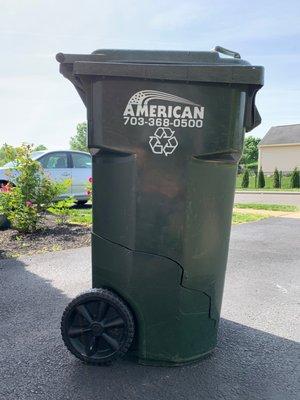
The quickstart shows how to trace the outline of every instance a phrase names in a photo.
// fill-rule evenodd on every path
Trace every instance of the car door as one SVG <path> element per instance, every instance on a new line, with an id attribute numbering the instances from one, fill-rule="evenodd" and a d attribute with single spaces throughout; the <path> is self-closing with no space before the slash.
<path id="1" fill-rule="evenodd" d="M 41 164 L 46 173 L 50 178 L 56 182 L 61 182 L 67 179 L 72 179 L 72 175 L 71 162 L 70 158 L 67 152 L 60 151 L 56 152 L 48 153 L 44 155 L 38 160 Z M 65 197 L 71 195 L 71 184 L 67 189 L 65 193 L 64 193 L 59 197 Z"/>
<path id="2" fill-rule="evenodd" d="M 87 199 L 87 189 L 88 181 L 92 174 L 92 160 L 90 155 L 86 153 L 75 152 L 71 152 L 72 164 L 73 168 L 72 169 L 72 193 L 75 198 L 79 200 L 82 199 Z"/>

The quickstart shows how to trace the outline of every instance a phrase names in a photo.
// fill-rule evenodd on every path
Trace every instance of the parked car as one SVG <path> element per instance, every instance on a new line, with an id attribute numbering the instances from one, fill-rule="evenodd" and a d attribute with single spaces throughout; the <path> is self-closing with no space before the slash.
<path id="1" fill-rule="evenodd" d="M 88 180 L 91 176 L 92 172 L 92 164 L 91 155 L 85 152 L 64 150 L 58 150 L 56 151 L 37 151 L 32 153 L 32 158 L 40 162 L 46 173 L 55 181 L 62 181 L 66 179 L 71 179 L 72 183 L 67 193 L 63 193 L 62 197 L 73 196 L 79 204 L 84 204 L 87 202 L 88 198 L 86 191 Z M 8 171 L 13 171 L 14 163 L 10 162 L 0 168 L 0 185 L 10 182 L 10 178 Z"/>

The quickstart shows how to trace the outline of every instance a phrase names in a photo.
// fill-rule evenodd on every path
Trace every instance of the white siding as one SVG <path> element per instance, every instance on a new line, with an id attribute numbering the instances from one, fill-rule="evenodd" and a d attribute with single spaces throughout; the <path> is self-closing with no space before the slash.
<path id="1" fill-rule="evenodd" d="M 294 145 L 275 145 L 261 146 L 259 149 L 259 167 L 261 166 L 264 171 L 268 172 L 272 172 L 277 167 L 279 171 L 292 171 L 296 167 L 300 168 L 300 144 L 296 144 Z"/>

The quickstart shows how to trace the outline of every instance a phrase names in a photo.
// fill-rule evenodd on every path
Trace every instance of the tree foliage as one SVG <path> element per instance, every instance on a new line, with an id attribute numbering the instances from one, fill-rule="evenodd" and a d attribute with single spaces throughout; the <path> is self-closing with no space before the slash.
<path id="1" fill-rule="evenodd" d="M 32 149 L 34 150 L 32 151 L 40 151 L 47 150 L 47 147 L 42 144 L 38 145 Z"/>
<path id="2" fill-rule="evenodd" d="M 264 188 L 265 186 L 265 180 L 264 173 L 262 169 L 262 168 L 261 166 L 258 174 L 258 188 Z"/>
<path id="3" fill-rule="evenodd" d="M 241 186 L 243 188 L 248 188 L 249 186 L 249 170 L 246 168 L 243 175 Z"/>
<path id="4" fill-rule="evenodd" d="M 280 188 L 280 177 L 279 172 L 277 168 L 276 167 L 274 172 L 273 179 L 273 188 Z"/>
<path id="5" fill-rule="evenodd" d="M 299 171 L 296 166 L 296 168 L 293 171 L 292 175 L 291 176 L 291 188 L 300 188 L 300 180 Z"/>
<path id="6" fill-rule="evenodd" d="M 244 147 L 242 157 L 240 163 L 246 165 L 252 163 L 257 162 L 258 158 L 258 145 L 260 141 L 260 139 L 252 136 L 248 136 L 247 138 L 246 136 L 244 143 Z"/>
<path id="7" fill-rule="evenodd" d="M 72 150 L 87 151 L 88 151 L 87 142 L 87 124 L 88 123 L 85 122 L 77 124 L 76 130 L 77 130 L 76 134 L 70 139 L 70 147 Z"/>

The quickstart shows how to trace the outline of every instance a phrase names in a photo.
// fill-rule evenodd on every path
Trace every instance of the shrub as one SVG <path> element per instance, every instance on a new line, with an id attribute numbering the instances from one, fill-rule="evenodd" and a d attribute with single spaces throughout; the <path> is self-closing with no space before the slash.
<path id="1" fill-rule="evenodd" d="M 264 173 L 262 169 L 262 168 L 261 166 L 258 174 L 258 188 L 264 188 L 265 186 L 265 180 Z"/>
<path id="2" fill-rule="evenodd" d="M 249 186 L 249 170 L 246 168 L 243 175 L 241 186 L 243 188 L 248 188 Z"/>
<path id="3" fill-rule="evenodd" d="M 280 179 L 279 172 L 277 168 L 276 167 L 274 172 L 273 179 L 273 188 L 280 188 L 281 184 L 280 186 Z"/>
<path id="4" fill-rule="evenodd" d="M 92 200 L 93 193 L 92 186 L 93 182 L 93 178 L 91 176 L 88 181 L 87 187 L 86 188 L 86 192 L 89 197 L 89 200 Z"/>
<path id="5" fill-rule="evenodd" d="M 7 158 L 14 162 L 13 169 L 9 172 L 10 180 L 13 184 L 2 187 L 2 192 L 0 198 L 0 207 L 3 213 L 7 218 L 13 227 L 20 232 L 28 233 L 33 232 L 37 229 L 38 223 L 42 221 L 43 213 L 51 204 L 56 197 L 64 191 L 68 183 L 56 183 L 50 180 L 45 174 L 39 162 L 30 158 L 33 146 L 23 144 L 22 146 L 14 149 L 7 148 Z"/>
<path id="6" fill-rule="evenodd" d="M 66 224 L 72 212 L 71 207 L 74 206 L 75 202 L 74 198 L 70 197 L 71 198 L 64 199 L 56 202 L 51 206 L 48 209 L 48 211 L 57 216 L 57 220 L 58 224 Z"/>
<path id="7" fill-rule="evenodd" d="M 297 166 L 293 171 L 293 172 L 290 179 L 290 184 L 291 188 L 299 188 L 300 186 L 300 179 L 299 172 L 297 168 Z"/>

